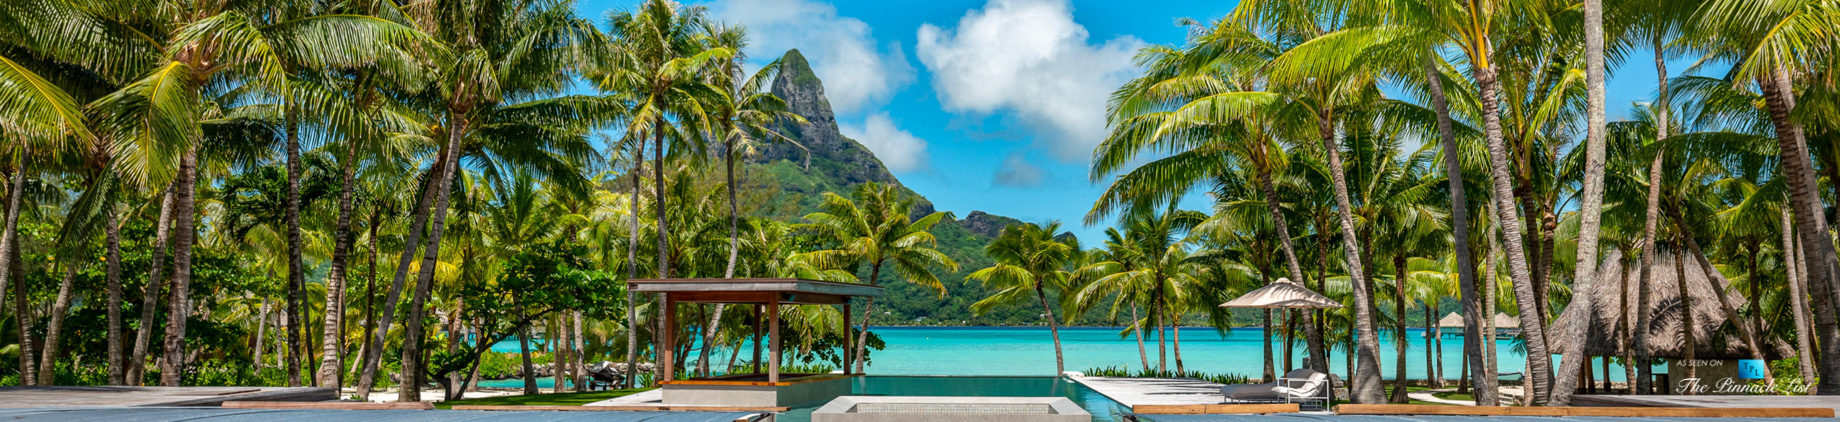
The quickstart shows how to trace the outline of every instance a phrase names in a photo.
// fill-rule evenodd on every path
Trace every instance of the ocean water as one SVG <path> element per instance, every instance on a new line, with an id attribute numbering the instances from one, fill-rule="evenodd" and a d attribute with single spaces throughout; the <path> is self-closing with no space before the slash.
<path id="1" fill-rule="evenodd" d="M 1033 376 L 1056 376 L 1053 344 L 1047 327 L 870 327 L 887 345 L 886 349 L 873 352 L 866 372 L 871 375 Z M 1263 373 L 1263 331 L 1257 328 L 1236 328 L 1223 334 L 1209 328 L 1186 328 L 1181 331 L 1181 350 L 1185 369 L 1207 373 L 1231 373 L 1256 377 Z M 1134 337 L 1118 337 L 1119 327 L 1070 327 L 1059 330 L 1067 369 L 1079 372 L 1090 368 L 1123 366 L 1135 370 L 1142 366 Z M 1425 347 L 1422 328 L 1406 331 L 1410 340 L 1406 354 L 1408 378 L 1426 378 Z M 1458 337 L 1442 338 L 1442 370 L 1448 380 L 1461 376 L 1463 339 Z M 1513 341 L 1505 338 L 1496 342 L 1498 372 L 1524 372 L 1525 353 L 1517 351 Z M 1395 378 L 1395 349 L 1390 332 L 1382 331 L 1380 337 L 1379 357 L 1384 379 Z M 1331 350 L 1330 369 L 1345 377 L 1344 351 Z M 1157 364 L 1157 344 L 1154 338 L 1144 339 L 1151 367 Z M 517 352 L 517 342 L 511 340 L 494 345 L 494 351 Z M 1274 365 L 1282 372 L 1282 342 L 1274 342 Z M 1301 367 L 1307 351 L 1299 340 L 1294 356 L 1294 365 Z M 1611 380 L 1623 381 L 1623 368 L 1612 364 Z M 724 349 L 711 355 L 725 362 L 730 355 Z M 1601 358 L 1590 366 L 1601 373 Z M 753 346 L 742 345 L 744 359 Z M 1172 349 L 1168 369 L 1175 370 Z"/>

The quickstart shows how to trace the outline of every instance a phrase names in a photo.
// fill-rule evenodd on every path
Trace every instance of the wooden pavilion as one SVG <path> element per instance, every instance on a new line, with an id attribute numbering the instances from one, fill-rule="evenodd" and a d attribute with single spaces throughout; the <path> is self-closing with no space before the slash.
<path id="1" fill-rule="evenodd" d="M 880 297 L 884 288 L 875 286 L 802 279 L 776 278 L 715 279 L 635 279 L 628 282 L 630 291 L 657 293 L 664 295 L 663 323 L 667 328 L 660 333 L 659 345 L 675 345 L 675 310 L 678 303 L 754 305 L 754 362 L 762 360 L 761 339 L 764 329 L 767 340 L 767 371 L 698 378 L 677 379 L 674 373 L 677 360 L 672 347 L 659 347 L 659 364 L 663 368 L 660 383 L 663 387 L 665 404 L 707 404 L 769 406 L 783 406 L 833 398 L 849 392 L 848 379 L 862 375 L 851 373 L 852 351 L 847 346 L 843 352 L 845 364 L 841 374 L 784 374 L 780 373 L 782 342 L 780 331 L 780 306 L 785 305 L 841 305 L 847 344 L 854 344 L 850 316 L 850 299 L 857 297 Z"/>

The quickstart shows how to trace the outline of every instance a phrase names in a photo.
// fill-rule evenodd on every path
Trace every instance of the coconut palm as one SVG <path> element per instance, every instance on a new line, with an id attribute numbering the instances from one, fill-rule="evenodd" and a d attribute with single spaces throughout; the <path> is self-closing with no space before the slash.
<path id="1" fill-rule="evenodd" d="M 1032 290 L 1043 311 L 1042 315 L 1049 328 L 1054 342 L 1056 361 L 1056 374 L 1066 372 L 1055 313 L 1056 306 L 1050 303 L 1049 291 L 1065 292 L 1073 273 L 1067 269 L 1078 248 L 1055 237 L 1061 226 L 1058 222 L 1050 222 L 1045 225 L 1031 223 L 1006 227 L 985 249 L 996 263 L 992 266 L 972 272 L 967 278 L 981 281 L 986 288 L 994 290 L 991 295 L 973 304 L 970 309 L 980 315 L 995 307 L 1011 305 L 1024 301 Z"/>
<path id="2" fill-rule="evenodd" d="M 1147 47 L 1138 60 L 1150 69 L 1118 90 L 1108 104 L 1111 132 L 1095 151 L 1092 177 L 1096 182 L 1136 163 L 1137 156 L 1147 151 L 1164 150 L 1177 152 L 1143 165 L 1115 179 L 1087 215 L 1087 223 L 1092 224 L 1137 201 L 1159 203 L 1188 191 L 1196 183 L 1224 172 L 1221 163 L 1254 169 L 1263 197 L 1279 198 L 1273 175 L 1284 172 L 1289 163 L 1281 141 L 1279 120 L 1250 110 L 1283 108 L 1273 94 L 1258 91 L 1256 68 L 1277 48 L 1224 21 L 1191 36 L 1188 45 L 1182 48 Z M 1291 279 L 1305 280 L 1280 201 L 1268 200 L 1264 204 L 1273 222 Z M 1305 325 L 1311 363 L 1326 372 L 1326 357 L 1317 323 Z M 1219 112 L 1226 112 L 1231 118 L 1218 118 Z"/>
<path id="3" fill-rule="evenodd" d="M 883 267 L 890 267 L 899 280 L 932 290 L 944 297 L 946 290 L 934 273 L 934 268 L 956 273 L 958 266 L 955 260 L 934 249 L 937 241 L 930 230 L 948 214 L 936 212 L 914 219 L 910 217 L 915 201 L 898 187 L 869 182 L 857 186 L 852 194 L 853 201 L 835 193 L 825 193 L 821 211 L 806 215 L 807 227 L 836 242 L 836 248 L 809 252 L 804 257 L 824 268 L 845 268 L 865 264 L 869 266 L 868 285 L 880 285 Z M 871 296 L 865 304 L 859 329 L 864 335 L 856 339 L 851 359 L 855 359 L 855 373 L 861 373 L 866 362 L 860 359 L 866 347 L 868 327 L 876 299 Z"/>
<path id="4" fill-rule="evenodd" d="M 772 129 L 781 122 L 805 123 L 804 118 L 789 111 L 784 101 L 765 89 L 767 84 L 777 76 L 780 64 L 777 60 L 764 66 L 752 75 L 744 75 L 740 66 L 746 55 L 736 54 L 713 67 L 715 78 L 713 85 L 722 89 L 721 95 L 714 97 L 714 117 L 720 138 L 726 177 L 725 189 L 728 195 L 729 251 L 723 278 L 732 278 L 740 249 L 740 220 L 737 200 L 736 159 L 751 154 L 756 144 L 763 142 L 786 142 L 803 149 L 802 145 Z M 709 28 L 715 44 L 732 51 L 741 51 L 747 42 L 744 28 L 719 26 Z M 710 319 L 711 329 L 705 332 L 704 344 L 712 344 L 725 306 L 717 305 Z M 699 372 L 707 373 L 710 348 L 704 347 L 699 358 Z"/>
<path id="5" fill-rule="evenodd" d="M 1573 290 L 1589 292 L 1591 282 L 1596 279 L 1597 253 L 1602 210 L 1606 143 L 1605 90 L 1605 55 L 1604 6 L 1602 0 L 1583 0 L 1587 98 L 1587 133 L 1580 208 L 1580 227 L 1577 239 Z M 1567 348 L 1571 352 L 1562 356 L 1558 377 L 1551 389 L 1549 403 L 1555 406 L 1569 406 L 1572 392 L 1578 387 L 1580 370 L 1591 360 L 1579 352 L 1582 348 Z M 1586 338 L 1587 309 L 1592 309 L 1590 295 L 1574 295 L 1567 312 L 1560 316 L 1568 330 L 1554 334 L 1561 344 L 1581 344 Z"/>
<path id="6" fill-rule="evenodd" d="M 1757 3 L 1728 1 L 1708 1 L 1687 24 L 1688 40 L 1682 40 L 1696 49 L 1733 58 L 1731 77 L 1734 84 L 1754 82 L 1762 97 L 1775 137 L 1779 140 L 1780 165 L 1794 210 L 1795 228 L 1804 239 L 1819 239 L 1828 229 L 1817 194 L 1817 185 L 1804 128 L 1790 116 L 1798 104 L 1793 85 L 1798 72 L 1823 67 L 1823 50 L 1832 43 L 1831 35 L 1818 32 L 1818 28 L 1831 27 L 1836 20 L 1830 9 L 1819 2 L 1786 0 Z M 1803 253 L 1810 260 L 1808 285 L 1813 301 L 1816 331 L 1822 349 L 1818 370 L 1821 382 L 1817 389 L 1823 393 L 1840 392 L 1840 320 L 1823 309 L 1834 309 L 1837 299 L 1833 267 L 1838 262 L 1831 242 L 1811 242 L 1802 243 Z"/>
<path id="7" fill-rule="evenodd" d="M 1088 305 L 1113 295 L 1142 299 L 1137 305 L 1147 309 L 1146 324 L 1158 333 L 1158 357 L 1156 369 L 1159 373 L 1168 371 L 1168 349 L 1163 329 L 1178 310 L 1172 297 L 1181 293 L 1181 285 L 1198 285 L 1193 276 L 1193 263 L 1186 260 L 1185 245 L 1182 241 L 1189 231 L 1207 219 L 1204 213 L 1177 209 L 1172 202 L 1162 210 L 1139 208 L 1125 214 L 1119 224 L 1125 229 L 1108 231 L 1107 248 L 1114 259 L 1090 264 L 1077 271 L 1083 283 L 1075 298 L 1075 302 Z"/>

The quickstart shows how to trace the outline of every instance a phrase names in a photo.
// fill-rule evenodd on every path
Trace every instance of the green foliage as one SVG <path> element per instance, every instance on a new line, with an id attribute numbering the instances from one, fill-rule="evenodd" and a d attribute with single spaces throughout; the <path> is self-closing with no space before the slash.
<path id="1" fill-rule="evenodd" d="M 1092 368 L 1081 372 L 1087 376 L 1102 377 L 1158 378 L 1193 378 L 1221 384 L 1242 384 L 1249 383 L 1251 378 L 1244 375 L 1225 373 L 1212 374 L 1192 371 L 1183 373 L 1170 371 L 1142 370 L 1132 370 L 1129 365 L 1108 367 Z"/>

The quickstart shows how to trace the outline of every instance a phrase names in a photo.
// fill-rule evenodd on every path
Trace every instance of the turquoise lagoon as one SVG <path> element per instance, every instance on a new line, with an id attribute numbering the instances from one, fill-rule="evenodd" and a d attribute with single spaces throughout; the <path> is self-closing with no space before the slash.
<path id="1" fill-rule="evenodd" d="M 867 373 L 873 375 L 1028 376 L 1054 376 L 1055 365 L 1053 344 L 1047 327 L 871 327 L 871 331 L 881 337 L 888 347 L 872 353 Z M 1257 377 L 1263 372 L 1263 331 L 1257 328 L 1237 328 L 1223 333 L 1207 328 L 1186 328 L 1181 331 L 1181 350 L 1186 370 L 1210 373 L 1230 373 Z M 1068 371 L 1079 371 L 1091 368 L 1123 366 L 1135 370 L 1142 365 L 1134 337 L 1119 337 L 1119 327 L 1070 327 L 1059 330 Z M 1408 378 L 1426 377 L 1426 350 L 1422 328 L 1408 330 L 1409 345 L 1406 353 Z M 1510 338 L 1496 340 L 1498 372 L 1523 372 L 1526 356 Z M 1463 360 L 1463 338 L 1447 337 L 1442 339 L 1442 369 L 1446 378 L 1458 378 Z M 1395 347 L 1390 330 L 1380 333 L 1380 357 L 1384 378 L 1391 379 L 1395 374 Z M 1345 353 L 1338 349 L 1330 353 L 1330 369 L 1339 374 L 1345 372 Z M 1157 345 L 1154 338 L 1144 339 L 1151 366 L 1156 365 Z M 494 345 L 494 351 L 517 352 L 517 341 L 510 340 Z M 1300 366 L 1307 353 L 1300 341 L 1294 352 L 1294 365 Z M 1282 372 L 1282 342 L 1274 342 L 1274 362 Z M 1623 381 L 1621 366 L 1612 365 L 1612 380 Z M 726 362 L 730 353 L 722 349 L 711 356 Z M 1175 370 L 1172 349 L 1168 369 Z M 744 359 L 753 346 L 743 345 Z M 1591 366 L 1601 372 L 1600 359 Z M 521 381 L 511 380 L 511 387 L 521 386 Z"/>

